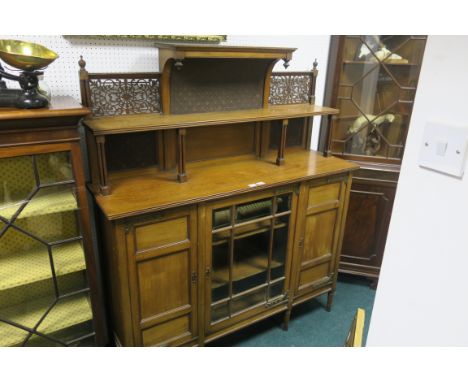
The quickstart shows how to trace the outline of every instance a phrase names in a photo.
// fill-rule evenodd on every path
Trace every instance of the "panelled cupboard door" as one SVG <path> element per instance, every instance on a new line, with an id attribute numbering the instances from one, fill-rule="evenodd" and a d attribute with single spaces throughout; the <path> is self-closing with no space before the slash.
<path id="1" fill-rule="evenodd" d="M 308 182 L 301 185 L 301 191 L 297 229 L 296 244 L 294 292 L 295 296 L 299 296 L 332 284 L 336 275 L 336 266 L 339 248 L 341 219 L 346 193 L 347 177 L 337 177 L 328 179 Z"/>
<path id="2" fill-rule="evenodd" d="M 378 277 L 383 256 L 393 205 L 396 189 L 396 182 L 380 182 L 376 180 L 371 183 L 358 180 L 355 180 L 351 191 L 347 222 L 344 232 L 343 246 L 341 252 L 340 271 L 373 277 Z"/>
<path id="3" fill-rule="evenodd" d="M 288 187 L 262 192 L 258 192 L 207 204 L 205 210 L 204 244 L 205 278 L 205 331 L 209 334 L 217 332 L 242 321 L 268 312 L 274 307 L 287 306 L 289 297 L 289 278 L 296 212 L 297 196 L 294 187 Z"/>
<path id="4" fill-rule="evenodd" d="M 197 291 L 198 285 L 196 243 L 197 226 L 196 219 L 196 206 L 149 215 L 147 218 L 140 218 L 131 222 L 128 227 L 127 240 L 130 285 L 132 285 L 131 298 L 135 345 L 140 346 L 159 346 L 187 344 L 197 337 Z"/>

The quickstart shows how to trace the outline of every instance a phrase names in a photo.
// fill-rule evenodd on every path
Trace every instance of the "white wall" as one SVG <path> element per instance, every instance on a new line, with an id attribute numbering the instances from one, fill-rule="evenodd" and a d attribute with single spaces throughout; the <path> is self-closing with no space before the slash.
<path id="1" fill-rule="evenodd" d="M 367 346 L 392 345 L 403 345 L 468 346 L 468 174 L 461 180 L 418 167 L 418 158 L 424 125 L 430 121 L 439 121 L 468 128 L 467 98 L 468 80 L 468 36 L 430 36 L 427 42 L 401 174 L 397 191 L 389 233 L 367 341 Z"/>
<path id="2" fill-rule="evenodd" d="M 53 36 L 29 35 L 12 36 L 0 35 L 0 38 L 9 38 L 30 41 L 42 44 L 58 53 L 60 57 L 45 72 L 45 80 L 51 89 L 53 96 L 69 95 L 80 101 L 78 74 L 78 61 L 81 54 L 87 62 L 87 70 L 91 72 L 135 72 L 158 71 L 158 54 L 152 41 L 109 38 L 91 38 L 86 36 L 74 37 L 57 35 Z M 227 44 L 236 45 L 283 46 L 299 48 L 293 55 L 288 71 L 302 71 L 311 70 L 314 59 L 317 58 L 319 65 L 319 75 L 317 80 L 316 95 L 317 104 L 322 104 L 324 91 L 330 36 L 278 36 L 268 35 L 260 36 L 228 35 Z M 315 118 L 312 139 L 312 147 L 317 148 L 320 118 Z M 274 69 L 276 71 L 285 70 L 280 62 Z"/>

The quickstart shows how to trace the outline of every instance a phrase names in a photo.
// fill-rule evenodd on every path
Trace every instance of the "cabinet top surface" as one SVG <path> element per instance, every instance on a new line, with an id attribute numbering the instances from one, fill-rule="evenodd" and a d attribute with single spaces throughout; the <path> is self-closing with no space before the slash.
<path id="1" fill-rule="evenodd" d="M 91 117 L 84 120 L 85 124 L 92 130 L 95 135 L 103 135 L 127 133 L 140 131 L 159 130 L 215 125 L 274 120 L 305 117 L 321 115 L 337 114 L 339 111 L 336 109 L 308 104 L 292 104 L 288 105 L 276 105 L 263 108 L 220 112 L 216 112 L 185 114 L 176 115 L 172 114 L 149 114 L 126 115 L 103 117 Z"/>
<path id="2" fill-rule="evenodd" d="M 189 181 L 185 183 L 179 183 L 175 180 L 176 176 L 175 171 L 159 172 L 155 167 L 110 174 L 110 181 L 112 194 L 108 196 L 95 195 L 97 202 L 108 219 L 113 220 L 174 207 L 196 203 L 294 183 L 305 180 L 353 171 L 360 168 L 355 164 L 333 157 L 324 157 L 318 152 L 299 149 L 287 153 L 285 164 L 279 167 L 275 165 L 276 152 L 272 151 L 266 159 L 257 159 L 252 155 L 234 157 L 191 163 L 187 165 L 190 176 Z M 264 185 L 252 188 L 248 186 L 263 181 Z"/>
<path id="3" fill-rule="evenodd" d="M 90 113 L 89 109 L 84 107 L 74 99 L 72 97 L 65 96 L 61 97 L 53 97 L 48 107 L 39 109 L 0 108 L 0 120 L 30 119 L 39 118 L 61 117 L 68 116 L 84 116 Z"/>

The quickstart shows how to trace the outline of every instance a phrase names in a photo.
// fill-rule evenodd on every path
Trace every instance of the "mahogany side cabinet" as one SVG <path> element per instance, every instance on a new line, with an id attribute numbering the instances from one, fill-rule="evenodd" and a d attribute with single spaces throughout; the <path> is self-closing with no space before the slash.
<path id="1" fill-rule="evenodd" d="M 96 260 L 91 239 L 90 223 L 78 129 L 78 121 L 90 111 L 69 97 L 59 97 L 52 100 L 48 108 L 34 110 L 0 109 L 0 346 L 100 346 L 106 344 L 106 333 Z"/>

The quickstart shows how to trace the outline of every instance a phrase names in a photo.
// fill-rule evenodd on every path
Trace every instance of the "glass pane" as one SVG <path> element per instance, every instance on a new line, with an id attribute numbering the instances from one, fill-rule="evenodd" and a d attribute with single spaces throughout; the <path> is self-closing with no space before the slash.
<path id="1" fill-rule="evenodd" d="M 222 299 L 228 297 L 229 293 L 229 242 L 230 230 L 220 233 L 213 235 L 212 260 L 212 271 L 211 278 L 212 298 L 212 302 L 214 302 Z"/>
<path id="2" fill-rule="evenodd" d="M 56 153 L 40 154 L 35 156 L 36 158 L 36 163 L 39 175 L 40 183 L 42 184 L 47 184 L 71 180 L 73 180 L 73 173 L 71 163 L 70 152 L 58 152 Z"/>
<path id="3" fill-rule="evenodd" d="M 228 206 L 228 208 L 219 209 L 213 211 L 213 215 L 212 220 L 213 230 L 231 225 L 231 210 Z"/>
<path id="4" fill-rule="evenodd" d="M 251 202 L 239 205 L 236 209 L 236 223 L 239 223 L 271 215 L 272 207 L 272 198 L 268 198 L 266 199 L 258 200 Z"/>
<path id="5" fill-rule="evenodd" d="M 47 246 L 22 232 L 10 226 L 0 239 L 0 290 L 4 290 L 26 284 L 46 279 L 52 277 L 52 274 Z"/>
<path id="6" fill-rule="evenodd" d="M 42 188 L 37 191 L 26 206 L 21 212 L 18 218 L 21 219 L 37 216 L 77 210 L 78 206 L 76 197 L 73 186 L 51 186 L 53 187 Z"/>
<path id="7" fill-rule="evenodd" d="M 36 185 L 31 157 L 27 156 L 22 157 L 6 158 L 0 159 L 0 172 L 1 176 L 0 185 L 0 215 L 6 219 L 10 220 L 15 213 L 22 205 L 28 197 L 35 189 Z"/>
<path id="8" fill-rule="evenodd" d="M 57 340 L 56 345 L 48 345 L 51 346 L 61 346 L 58 341 L 61 341 L 62 343 L 69 344 L 69 343 L 73 346 L 80 346 L 87 342 L 81 341 L 75 341 L 82 337 L 86 337 L 93 333 L 93 328 L 92 321 L 88 320 L 79 324 L 68 327 L 58 331 L 53 332 L 50 336 Z M 32 344 L 29 346 L 48 346 L 46 345 L 38 345 Z M 93 337 L 90 338 L 93 340 Z M 88 344 L 89 347 L 89 341 Z"/>
<path id="9" fill-rule="evenodd" d="M 79 241 L 74 241 L 52 246 L 52 255 L 54 263 L 56 275 L 59 276 L 67 274 L 78 271 L 84 270 L 86 266 L 85 261 L 84 251 L 81 240 L 77 240 Z"/>
<path id="10" fill-rule="evenodd" d="M 269 290 L 269 299 L 271 299 L 280 296 L 284 294 L 284 289 L 283 287 L 284 281 L 281 281 L 270 285 Z"/>
<path id="11" fill-rule="evenodd" d="M 271 265 L 271 281 L 276 279 L 285 276 L 285 260 L 287 252 L 288 235 L 289 227 L 289 215 L 275 219 L 275 226 L 273 240 L 273 249 Z"/>
<path id="12" fill-rule="evenodd" d="M 233 313 L 238 313 L 245 310 L 255 306 L 259 304 L 262 304 L 266 302 L 266 297 L 265 295 L 266 291 L 266 287 L 251 293 L 243 295 L 237 298 L 233 299 L 232 304 L 232 309 Z"/>
<path id="13" fill-rule="evenodd" d="M 281 195 L 276 197 L 277 206 L 276 213 L 279 213 L 289 211 L 291 210 L 291 194 L 284 194 L 286 195 Z"/>
<path id="14" fill-rule="evenodd" d="M 15 224 L 19 227 L 48 243 L 74 238 L 80 235 L 76 212 L 78 208 L 76 197 L 72 186 L 60 186 L 58 187 L 50 187 L 39 190 L 20 214 Z"/>
<path id="15" fill-rule="evenodd" d="M 82 290 L 88 287 L 88 281 L 86 276 L 86 272 L 82 271 L 72 273 L 57 277 L 57 283 L 60 296 Z"/>
<path id="16" fill-rule="evenodd" d="M 48 309 L 55 301 L 55 292 L 52 280 L 48 279 L 43 281 L 14 288 L 6 290 L 0 291 L 0 317 L 32 329 L 37 325 Z M 20 345 L 25 338 L 24 332 L 18 330 L 12 326 L 0 321 L 0 346 L 11 346 Z"/>
<path id="17" fill-rule="evenodd" d="M 89 298 L 87 293 L 83 293 L 76 295 L 59 300 L 47 315 L 38 328 L 38 331 L 45 333 L 53 333 L 65 328 L 88 321 L 92 319 L 92 312 Z"/>
<path id="18" fill-rule="evenodd" d="M 234 282 L 233 287 L 233 293 L 239 293 L 253 287 L 267 282 L 268 258 L 268 254 L 270 238 L 270 230 L 271 220 L 267 220 L 237 228 L 235 229 L 233 278 Z"/>
<path id="19" fill-rule="evenodd" d="M 57 347 L 61 346 L 59 343 L 51 339 L 47 338 L 37 335 L 33 334 L 29 339 L 25 345 L 25 346 L 30 347 Z"/>
<path id="20" fill-rule="evenodd" d="M 228 318 L 229 317 L 229 313 L 228 302 L 217 305 L 211 307 L 211 321 L 214 322 L 220 320 L 224 318 Z"/>

